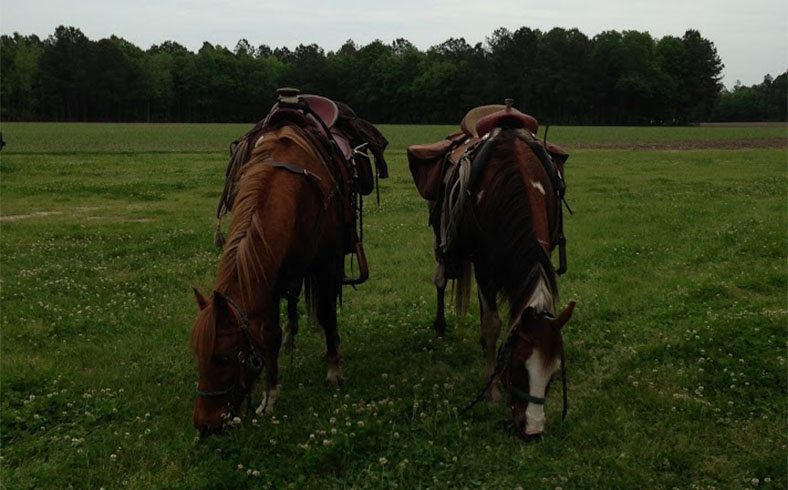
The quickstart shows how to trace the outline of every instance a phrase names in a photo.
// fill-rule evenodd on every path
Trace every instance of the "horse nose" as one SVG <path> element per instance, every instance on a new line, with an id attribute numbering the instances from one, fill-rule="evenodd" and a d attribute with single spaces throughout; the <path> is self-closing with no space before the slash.
<path id="1" fill-rule="evenodd" d="M 207 413 L 198 403 L 195 407 L 193 414 L 193 425 L 198 430 L 200 437 L 204 437 L 219 432 L 221 428 L 221 416 L 216 416 L 213 414 Z"/>
<path id="2" fill-rule="evenodd" d="M 194 425 L 198 431 L 201 438 L 203 438 L 211 435 L 220 432 L 221 428 L 221 424 L 205 420 L 195 420 Z"/>
<path id="3" fill-rule="evenodd" d="M 530 434 L 526 433 L 522 433 L 522 437 L 525 443 L 532 443 L 539 442 L 543 439 L 543 435 L 540 431 L 539 433 Z"/>

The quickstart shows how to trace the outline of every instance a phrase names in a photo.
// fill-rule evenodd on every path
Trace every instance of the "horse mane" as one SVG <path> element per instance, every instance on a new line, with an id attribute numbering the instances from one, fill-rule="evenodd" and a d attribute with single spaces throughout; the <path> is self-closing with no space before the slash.
<path id="1" fill-rule="evenodd" d="M 319 162 L 320 158 L 300 128 L 288 124 L 263 133 L 252 152 L 250 160 L 241 167 L 227 238 L 213 289 L 226 295 L 233 291 L 241 295 L 235 299 L 245 310 L 257 303 L 257 294 L 261 290 L 272 290 L 276 285 L 277 277 L 270 276 L 271 271 L 275 273 L 284 257 L 285 250 L 272 249 L 265 236 L 266 226 L 272 227 L 271 220 L 266 221 L 263 215 L 263 208 L 273 192 L 289 192 L 288 188 L 273 190 L 268 182 L 276 169 L 262 163 L 280 149 L 300 151 L 305 167 L 310 161 Z M 192 330 L 191 347 L 201 361 L 211 356 L 216 334 L 216 314 L 213 310 L 213 301 L 200 312 Z M 320 169 L 310 168 L 317 173 Z"/>
<path id="2" fill-rule="evenodd" d="M 489 252 L 490 279 L 508 303 L 511 318 L 518 314 L 529 304 L 534 304 L 539 310 L 553 311 L 557 297 L 557 282 L 552 263 L 535 236 L 532 218 L 527 197 L 528 191 L 523 176 L 529 172 L 528 161 L 538 158 L 523 141 L 517 130 L 503 130 L 497 137 L 485 170 L 493 174 L 490 184 L 485 190 L 480 206 L 484 208 L 476 214 L 486 235 L 485 239 L 495 249 Z"/>

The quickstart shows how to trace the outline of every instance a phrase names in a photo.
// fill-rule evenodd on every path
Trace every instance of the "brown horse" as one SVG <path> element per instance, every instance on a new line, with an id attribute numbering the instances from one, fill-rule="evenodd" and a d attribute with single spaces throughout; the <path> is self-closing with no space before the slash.
<path id="1" fill-rule="evenodd" d="M 503 383 L 518 433 L 527 439 L 540 438 L 545 422 L 544 403 L 550 378 L 563 367 L 563 342 L 561 329 L 571 318 L 574 302 L 556 318 L 555 311 L 558 293 L 555 271 L 549 256 L 562 237 L 560 226 L 561 203 L 555 179 L 551 179 L 546 166 L 536 153 L 540 148 L 545 158 L 544 148 L 526 128 L 504 128 L 493 130 L 488 137 L 486 162 L 474 182 L 468 188 L 462 187 L 454 196 L 467 196 L 456 209 L 449 247 L 440 253 L 435 275 L 438 303 L 434 324 L 437 336 L 442 336 L 445 328 L 444 296 L 448 273 L 456 278 L 455 305 L 460 312 L 465 310 L 471 283 L 471 269 L 475 273 L 481 312 L 481 342 L 486 361 L 488 382 L 483 392 L 493 401 L 499 400 L 497 384 Z M 510 327 L 496 355 L 496 347 L 502 324 L 497 311 L 499 296 L 508 303 Z M 563 174 L 563 159 L 557 158 L 546 162 L 553 165 L 559 177 Z"/>
<path id="2" fill-rule="evenodd" d="M 307 287 L 307 311 L 313 312 L 325 332 L 328 368 L 327 383 L 336 384 L 342 382 L 336 314 L 336 302 L 343 279 L 343 259 L 346 248 L 343 215 L 345 209 L 335 176 L 315 137 L 294 124 L 287 123 L 265 130 L 241 171 L 227 240 L 212 293 L 208 298 L 194 290 L 200 310 L 192 331 L 191 342 L 199 364 L 198 398 L 193 413 L 193 423 L 202 435 L 220 430 L 249 396 L 254 383 L 264 368 L 266 373 L 266 393 L 257 413 L 271 410 L 279 396 L 278 373 L 278 356 L 282 340 L 280 324 L 280 298 L 296 295 L 305 279 Z"/>

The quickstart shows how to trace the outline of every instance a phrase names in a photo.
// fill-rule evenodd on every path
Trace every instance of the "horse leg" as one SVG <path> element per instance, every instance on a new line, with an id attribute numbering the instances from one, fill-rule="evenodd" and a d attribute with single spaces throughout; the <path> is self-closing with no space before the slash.
<path id="1" fill-rule="evenodd" d="M 445 266 L 439 262 L 436 265 L 433 281 L 436 287 L 436 297 L 437 301 L 436 314 L 433 324 L 436 337 L 441 338 L 445 336 L 446 327 L 445 310 L 445 291 L 447 283 L 447 280 L 445 276 Z"/>
<path id="2" fill-rule="evenodd" d="M 282 342 L 282 331 L 280 325 L 280 299 L 276 296 L 268 312 L 264 315 L 263 319 L 262 332 L 266 381 L 266 389 L 262 402 L 255 412 L 259 415 L 272 413 L 278 400 L 280 393 L 280 387 L 278 384 L 278 357 Z"/>
<path id="3" fill-rule="evenodd" d="M 493 373 L 495 369 L 497 350 L 497 342 L 501 327 L 501 321 L 497 309 L 497 305 L 495 299 L 495 294 L 485 294 L 480 287 L 478 296 L 479 296 L 481 319 L 481 343 L 486 363 L 486 376 L 489 378 Z M 492 402 L 498 402 L 500 398 L 498 387 L 498 380 L 495 380 L 490 386 L 488 393 L 489 400 Z"/>
<path id="4" fill-rule="evenodd" d="M 298 299 L 300 297 L 301 285 L 287 298 L 287 318 L 286 333 L 284 343 L 286 352 L 291 353 L 295 350 L 295 338 L 298 332 L 298 313 L 297 309 Z"/>
<path id="5" fill-rule="evenodd" d="M 317 282 L 318 291 L 317 318 L 325 333 L 327 358 L 327 370 L 326 383 L 330 385 L 336 386 L 340 385 L 344 381 L 340 365 L 339 345 L 340 341 L 337 325 L 336 310 L 336 304 L 339 282 L 334 273 L 323 274 Z"/>

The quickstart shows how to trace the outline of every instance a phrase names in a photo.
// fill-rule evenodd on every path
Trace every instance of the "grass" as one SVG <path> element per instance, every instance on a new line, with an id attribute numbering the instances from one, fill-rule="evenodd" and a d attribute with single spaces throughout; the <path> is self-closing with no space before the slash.
<path id="1" fill-rule="evenodd" d="M 389 159 L 392 177 L 383 184 L 380 210 L 367 205 L 365 238 L 373 277 L 357 291 L 346 289 L 339 317 L 347 384 L 339 390 L 326 389 L 322 333 L 304 326 L 294 358 L 282 358 L 283 395 L 275 417 L 257 419 L 226 435 L 198 442 L 190 423 L 197 369 L 186 344 L 196 310 L 190 287 L 211 287 L 219 254 L 212 246 L 213 217 L 222 182 L 228 143 L 247 128 L 236 125 L 2 125 L 9 146 L 0 155 L 0 328 L 0 479 L 4 488 L 237 488 L 476 488 L 786 488 L 788 431 L 786 385 L 786 149 L 665 151 L 572 149 L 596 142 L 627 143 L 773 138 L 773 128 L 703 128 L 669 129 L 553 128 L 550 134 L 572 152 L 567 168 L 570 202 L 576 213 L 567 220 L 570 270 L 561 280 L 562 304 L 574 298 L 579 306 L 566 331 L 570 410 L 566 422 L 560 422 L 560 393 L 553 389 L 548 402 L 548 434 L 541 444 L 523 445 L 500 426 L 508 418 L 505 406 L 478 406 L 467 415 L 457 415 L 483 380 L 476 309 L 463 319 L 450 318 L 448 341 L 436 342 L 430 329 L 433 309 L 431 234 L 426 224 L 426 207 L 416 193 L 406 168 L 405 144 L 435 140 L 451 128 L 383 126 L 392 143 Z"/>
<path id="2" fill-rule="evenodd" d="M 248 130 L 252 124 L 111 124 L 89 123 L 3 123 L 4 139 L 9 143 L 3 154 L 30 153 L 173 153 L 210 152 L 225 153 L 229 151 L 229 144 Z M 744 141 L 749 142 L 784 140 L 788 137 L 788 126 L 771 125 L 767 126 L 727 127 L 596 127 L 554 126 L 548 132 L 549 139 L 570 147 L 625 145 L 629 144 L 650 145 L 702 142 Z M 456 126 L 394 125 L 380 125 L 390 140 L 394 154 L 402 154 L 408 144 L 436 141 L 457 130 Z M 539 132 L 543 136 L 544 126 Z"/>

